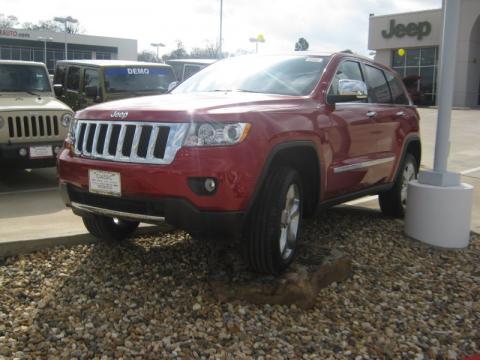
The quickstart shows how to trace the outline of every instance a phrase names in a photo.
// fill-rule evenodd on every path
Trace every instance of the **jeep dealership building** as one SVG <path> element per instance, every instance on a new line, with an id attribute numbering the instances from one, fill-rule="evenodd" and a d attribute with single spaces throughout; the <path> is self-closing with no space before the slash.
<path id="1" fill-rule="evenodd" d="M 443 9 L 435 9 L 425 11 L 377 16 L 370 16 L 368 48 L 376 51 L 375 60 L 392 67 L 404 78 L 410 79 L 420 78 L 416 83 L 417 91 L 422 94 L 422 105 L 434 105 L 436 100 L 438 65 L 443 24 Z M 461 2 L 460 13 L 460 25 L 457 44 L 456 78 L 454 85 L 454 106 L 465 107 L 472 107 L 480 105 L 480 0 L 457 0 Z"/>
<path id="2" fill-rule="evenodd" d="M 55 67 L 56 61 L 65 59 L 65 32 L 59 32 L 14 29 L 0 28 L 0 59 L 15 60 L 37 61 L 46 63 L 48 70 L 52 73 Z M 137 60 L 137 40 L 86 35 L 80 34 L 67 34 L 68 59 L 108 59 Z M 46 48 L 46 62 L 45 59 L 45 46 Z"/>

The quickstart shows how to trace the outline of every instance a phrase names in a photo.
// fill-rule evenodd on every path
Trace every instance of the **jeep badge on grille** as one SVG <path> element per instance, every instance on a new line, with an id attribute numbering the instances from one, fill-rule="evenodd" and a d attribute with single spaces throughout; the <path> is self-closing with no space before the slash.
<path id="1" fill-rule="evenodd" d="M 128 112 L 117 111 L 113 111 L 115 112 L 112 112 L 110 116 L 112 117 L 110 118 L 119 118 L 123 120 L 124 119 L 128 116 Z"/>

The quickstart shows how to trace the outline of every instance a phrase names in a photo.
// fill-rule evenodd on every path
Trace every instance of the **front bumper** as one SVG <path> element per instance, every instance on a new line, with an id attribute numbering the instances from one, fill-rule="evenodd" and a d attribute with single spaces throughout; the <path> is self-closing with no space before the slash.
<path id="1" fill-rule="evenodd" d="M 139 221 L 149 223 L 159 223 L 164 221 L 178 228 L 192 233 L 237 235 L 241 232 L 244 220 L 244 211 L 203 211 L 197 208 L 186 199 L 169 197 L 155 198 L 133 197 L 115 197 L 90 193 L 87 191 L 61 181 L 60 186 L 61 195 L 65 203 L 70 206 L 75 214 L 81 216 L 86 216 L 94 214 L 120 218 L 127 220 Z"/>
<path id="2" fill-rule="evenodd" d="M 55 147 L 61 148 L 64 141 L 48 141 L 50 142 L 32 143 L 20 143 L 0 144 L 0 166 L 4 167 L 27 168 L 31 168 L 52 167 L 56 165 L 57 155 L 54 151 Z M 29 154 L 29 148 L 32 146 L 46 146 L 44 145 L 52 146 L 52 152 L 53 156 L 49 157 L 31 158 Z M 20 155 L 20 149 L 26 149 L 28 155 L 24 156 Z"/>

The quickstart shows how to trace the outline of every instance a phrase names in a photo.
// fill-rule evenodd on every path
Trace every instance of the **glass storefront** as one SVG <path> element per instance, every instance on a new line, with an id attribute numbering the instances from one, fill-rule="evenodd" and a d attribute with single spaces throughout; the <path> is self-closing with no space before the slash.
<path id="1" fill-rule="evenodd" d="M 46 64 L 49 72 L 53 73 L 55 68 L 56 62 L 60 60 L 64 60 L 64 49 L 49 49 L 47 44 L 47 56 L 46 63 L 44 59 L 45 53 L 43 47 L 23 47 L 4 45 L 0 45 L 0 59 L 5 60 L 18 60 L 44 62 Z M 93 51 L 89 51 L 73 49 L 68 51 L 68 60 L 93 59 Z M 116 59 L 116 53 L 107 52 L 103 52 L 95 51 L 95 59 Z"/>
<path id="2" fill-rule="evenodd" d="M 435 105 L 436 95 L 437 72 L 438 58 L 438 47 L 427 47 L 425 48 L 417 48 L 407 49 L 404 55 L 400 56 L 397 50 L 392 51 L 392 68 L 397 71 L 404 81 L 413 101 L 418 105 Z"/>

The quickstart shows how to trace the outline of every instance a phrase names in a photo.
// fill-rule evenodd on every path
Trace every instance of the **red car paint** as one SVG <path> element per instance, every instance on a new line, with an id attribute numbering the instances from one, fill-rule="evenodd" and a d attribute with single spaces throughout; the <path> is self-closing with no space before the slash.
<path id="1" fill-rule="evenodd" d="M 114 121 L 111 116 L 114 111 L 129 113 L 123 121 L 170 122 L 246 122 L 252 125 L 246 140 L 237 145 L 198 148 L 194 147 L 182 147 L 177 153 L 172 163 L 166 165 L 125 163 L 90 159 L 73 155 L 69 148 L 63 149 L 58 158 L 58 168 L 60 181 L 88 191 L 88 170 L 95 169 L 119 172 L 121 177 L 122 197 L 153 198 L 171 197 L 184 199 L 201 211 L 229 212 L 234 211 L 246 212 L 263 179 L 262 175 L 268 165 L 269 157 L 278 145 L 306 140 L 314 146 L 319 160 L 320 177 L 318 204 L 378 185 L 392 183 L 408 139 L 412 136 L 418 137 L 419 127 L 419 116 L 414 106 L 408 105 L 358 103 L 338 103 L 332 106 L 326 102 L 326 95 L 331 81 L 340 62 L 349 59 L 373 65 L 386 71 L 392 71 L 368 59 L 347 53 L 332 54 L 319 82 L 309 96 L 290 96 L 253 93 L 225 92 L 174 94 L 136 98 L 104 103 L 78 112 L 75 118 Z M 212 177 L 218 179 L 218 189 L 213 196 L 196 195 L 188 185 L 189 177 Z M 351 171 L 336 171 L 352 165 L 392 157 L 394 160 Z M 377 112 L 375 117 L 365 116 L 370 111 Z"/>

